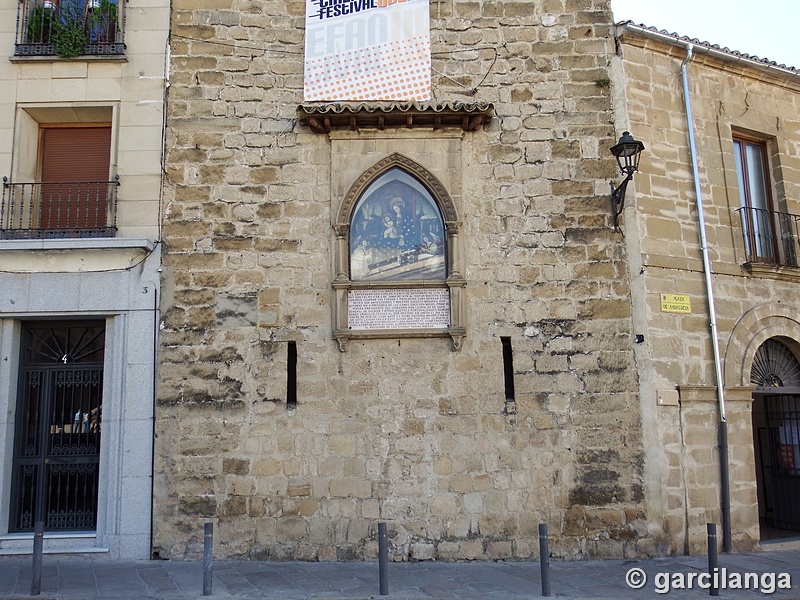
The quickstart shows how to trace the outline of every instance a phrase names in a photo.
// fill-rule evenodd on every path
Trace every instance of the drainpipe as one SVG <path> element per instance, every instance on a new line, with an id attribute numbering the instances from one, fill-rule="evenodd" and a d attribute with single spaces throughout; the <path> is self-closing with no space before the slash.
<path id="1" fill-rule="evenodd" d="M 730 490 L 729 479 L 728 435 L 723 383 L 712 280 L 712 274 L 709 259 L 699 175 L 688 79 L 687 66 L 693 54 L 693 45 L 688 43 L 686 56 L 681 65 L 681 73 L 687 121 L 698 217 L 704 274 L 709 307 L 710 329 L 713 350 L 719 413 L 719 450 L 721 485 L 720 494 L 723 541 L 723 552 L 731 552 Z"/>

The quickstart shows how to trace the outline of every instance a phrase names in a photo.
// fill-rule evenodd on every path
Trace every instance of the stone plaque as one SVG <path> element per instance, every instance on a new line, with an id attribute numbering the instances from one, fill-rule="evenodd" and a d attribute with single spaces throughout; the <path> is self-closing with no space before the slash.
<path id="1" fill-rule="evenodd" d="M 348 321 L 350 329 L 397 329 L 442 328 L 450 327 L 449 289 L 384 289 L 382 290 L 350 290 L 348 296 Z"/>

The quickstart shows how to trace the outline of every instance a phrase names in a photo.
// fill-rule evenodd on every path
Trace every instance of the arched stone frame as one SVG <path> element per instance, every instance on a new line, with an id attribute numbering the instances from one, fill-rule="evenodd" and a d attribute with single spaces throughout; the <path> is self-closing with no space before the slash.
<path id="1" fill-rule="evenodd" d="M 786 346 L 796 357 L 800 357 L 800 309 L 778 302 L 768 302 L 754 307 L 744 313 L 734 326 L 725 349 L 723 378 L 726 390 L 746 392 L 737 399 L 749 401 L 739 412 L 738 428 L 740 432 L 738 444 L 735 437 L 737 426 L 734 418 L 733 437 L 729 444 L 733 461 L 741 475 L 731 481 L 732 486 L 740 487 L 742 493 L 749 493 L 751 499 L 738 508 L 741 521 L 755 523 L 754 532 L 758 536 L 759 511 L 766 493 L 763 486 L 765 472 L 761 458 L 762 440 L 758 433 L 758 429 L 767 425 L 764 409 L 764 398 L 769 396 L 772 390 L 778 390 L 779 395 L 800 393 L 798 387 L 760 387 L 751 381 L 751 371 L 758 351 L 768 340 L 774 340 Z"/>
<path id="2" fill-rule="evenodd" d="M 751 387 L 750 374 L 756 352 L 761 345 L 770 338 L 777 338 L 791 349 L 796 355 L 800 356 L 800 309 L 781 303 L 773 302 L 759 305 L 746 312 L 735 325 L 726 346 L 723 377 L 725 386 L 731 388 L 740 386 Z"/>
<path id="3" fill-rule="evenodd" d="M 363 172 L 349 188 L 340 204 L 333 226 L 336 236 L 333 286 L 335 290 L 335 298 L 333 303 L 334 321 L 333 336 L 339 342 L 340 350 L 345 352 L 347 343 L 351 339 L 409 338 L 430 337 L 451 337 L 453 350 L 460 349 L 463 338 L 466 334 L 463 259 L 460 247 L 459 234 L 461 224 L 455 204 L 444 186 L 437 177 L 417 162 L 398 152 L 385 157 Z M 350 279 L 349 266 L 349 240 L 352 215 L 361 196 L 373 182 L 393 168 L 399 168 L 413 177 L 427 189 L 441 212 L 446 233 L 446 278 L 444 282 L 355 282 Z M 348 322 L 348 297 L 351 289 L 414 289 L 445 286 L 449 293 L 450 327 L 438 329 L 388 329 L 350 330 Z"/>

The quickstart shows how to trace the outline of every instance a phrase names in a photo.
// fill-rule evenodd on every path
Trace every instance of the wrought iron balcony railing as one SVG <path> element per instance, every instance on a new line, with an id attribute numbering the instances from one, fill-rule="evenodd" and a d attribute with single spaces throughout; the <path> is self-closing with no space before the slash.
<path id="1" fill-rule="evenodd" d="M 748 207 L 744 207 L 737 210 L 740 216 L 746 253 L 746 263 L 764 263 L 785 266 L 798 266 L 798 256 L 800 252 L 798 245 L 800 241 L 800 216 L 786 213 Z"/>
<path id="2" fill-rule="evenodd" d="M 15 56 L 50 56 L 71 57 L 83 55 L 124 55 L 124 4 L 118 0 L 18 0 L 15 48 Z"/>
<path id="3" fill-rule="evenodd" d="M 114 181 L 105 182 L 13 183 L 4 176 L 2 199 L 0 205 L 0 239 L 86 238 L 93 237 L 112 237 L 116 234 L 117 194 L 119 179 L 118 175 Z"/>

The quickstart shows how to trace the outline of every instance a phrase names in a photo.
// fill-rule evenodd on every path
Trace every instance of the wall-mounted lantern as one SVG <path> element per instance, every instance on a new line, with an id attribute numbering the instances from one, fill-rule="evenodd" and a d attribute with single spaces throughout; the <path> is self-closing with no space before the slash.
<path id="1" fill-rule="evenodd" d="M 634 173 L 638 170 L 638 166 L 641 154 L 645 147 L 643 143 L 634 139 L 627 130 L 625 131 L 617 144 L 611 147 L 610 151 L 616 158 L 620 171 L 626 177 L 615 190 L 613 181 L 610 182 L 611 192 L 611 210 L 613 217 L 614 230 L 618 229 L 618 220 L 623 210 L 625 194 L 628 182 L 632 179 Z"/>

